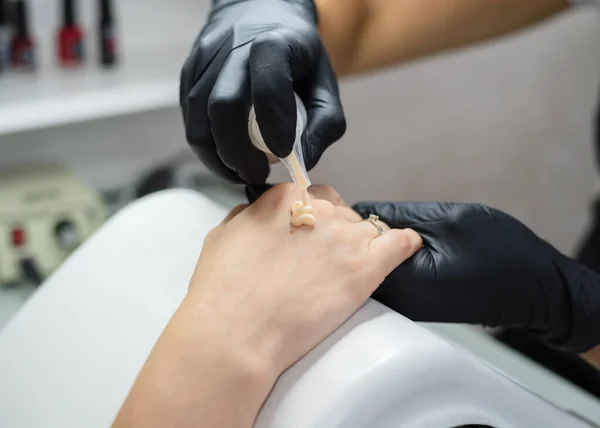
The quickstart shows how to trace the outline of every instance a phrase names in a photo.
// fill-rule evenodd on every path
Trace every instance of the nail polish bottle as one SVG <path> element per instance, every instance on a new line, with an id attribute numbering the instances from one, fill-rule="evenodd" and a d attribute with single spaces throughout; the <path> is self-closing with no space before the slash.
<path id="1" fill-rule="evenodd" d="M 76 5 L 76 0 L 63 0 L 62 4 L 63 8 L 63 23 L 58 33 L 58 55 L 60 64 L 64 67 L 73 67 L 81 65 L 84 60 L 84 36 L 83 32 L 77 23 L 76 14 L 77 16 Z"/>
<path id="2" fill-rule="evenodd" d="M 100 14 L 99 27 L 100 55 L 100 64 L 105 67 L 110 67 L 116 64 L 117 60 L 117 53 L 116 38 L 113 14 L 113 9 L 111 0 L 99 0 L 99 9 Z"/>
<path id="3" fill-rule="evenodd" d="M 13 67 L 22 70 L 33 70 L 35 67 L 35 62 L 34 43 L 30 35 L 28 26 L 27 5 L 24 0 L 16 0 L 14 4 L 15 31 L 11 43 L 10 52 L 11 50 L 11 62 Z"/>
<path id="4" fill-rule="evenodd" d="M 12 36 L 12 27 L 8 15 L 8 4 L 6 0 L 0 0 L 0 73 L 10 67 L 10 48 Z"/>

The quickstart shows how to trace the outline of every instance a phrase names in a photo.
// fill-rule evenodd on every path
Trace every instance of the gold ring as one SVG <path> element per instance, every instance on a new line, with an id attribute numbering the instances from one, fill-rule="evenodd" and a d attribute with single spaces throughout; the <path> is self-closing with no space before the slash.
<path id="1" fill-rule="evenodd" d="M 377 215 L 371 214 L 368 219 L 368 223 L 369 222 L 375 226 L 378 232 L 378 236 L 380 236 L 384 234 L 384 230 L 379 220 L 379 218 Z"/>

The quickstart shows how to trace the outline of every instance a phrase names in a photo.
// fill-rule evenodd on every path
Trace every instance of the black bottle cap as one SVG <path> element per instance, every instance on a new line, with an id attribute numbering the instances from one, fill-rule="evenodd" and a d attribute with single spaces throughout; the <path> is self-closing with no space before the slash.
<path id="1" fill-rule="evenodd" d="M 64 19 L 63 25 L 66 27 L 72 27 L 76 25 L 76 13 L 77 15 L 75 0 L 63 0 L 63 15 L 64 13 L 63 21 Z"/>
<path id="2" fill-rule="evenodd" d="M 112 2 L 111 0 L 99 0 L 100 10 L 100 21 L 103 23 L 112 23 L 113 19 Z"/>
<path id="3" fill-rule="evenodd" d="M 20 37 L 28 37 L 29 35 L 28 27 L 27 10 L 27 3 L 23 0 L 18 0 L 14 2 L 13 10 L 14 16 L 14 20 L 16 35 Z"/>
<path id="4" fill-rule="evenodd" d="M 9 22 L 7 1 L 5 0 L 0 0 L 0 26 L 5 25 L 7 25 Z"/>

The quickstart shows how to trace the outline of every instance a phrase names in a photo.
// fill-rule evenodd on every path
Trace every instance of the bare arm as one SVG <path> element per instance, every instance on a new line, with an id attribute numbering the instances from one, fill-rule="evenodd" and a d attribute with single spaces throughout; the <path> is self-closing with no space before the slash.
<path id="1" fill-rule="evenodd" d="M 276 373 L 254 356 L 252 349 L 235 349 L 227 344 L 220 336 L 211 334 L 205 329 L 194 331 L 199 320 L 194 315 L 193 304 L 187 298 L 157 343 L 114 423 L 112 428 L 153 427 L 192 427 L 196 426 L 244 428 L 253 426 L 255 418 L 277 377 Z"/>
<path id="2" fill-rule="evenodd" d="M 566 0 L 360 0 L 315 0 L 319 13 L 319 29 L 337 74 L 344 75 L 358 73 L 387 66 L 498 37 L 533 25 L 566 9 L 570 3 Z"/>
<path id="3" fill-rule="evenodd" d="M 422 247 L 422 239 L 411 229 L 387 230 L 380 236 L 376 228 L 364 226 L 360 216 L 342 205 L 334 190 L 325 189 L 318 192 L 339 203 L 337 207 L 327 200 L 314 199 L 312 203 L 319 227 L 290 230 L 290 205 L 302 196 L 294 184 L 275 186 L 249 207 L 237 207 L 224 222 L 207 236 L 186 297 L 169 323 L 145 364 L 113 425 L 114 428 L 163 427 L 251 428 L 263 403 L 280 374 L 313 348 L 359 309 L 381 282 L 392 270 Z"/>

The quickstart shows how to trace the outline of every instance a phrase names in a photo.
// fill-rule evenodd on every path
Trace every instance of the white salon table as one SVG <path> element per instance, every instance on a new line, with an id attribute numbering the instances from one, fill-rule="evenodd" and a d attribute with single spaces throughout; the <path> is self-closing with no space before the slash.
<path id="1" fill-rule="evenodd" d="M 225 209 L 200 194 L 189 190 L 169 190 L 137 201 L 116 215 L 54 274 L 0 332 L 0 428 L 89 428 L 109 426 L 158 337 L 184 296 L 206 233 L 226 215 Z M 257 420 L 256 428 L 449 428 L 472 423 L 502 428 L 580 428 L 600 425 L 600 404 L 592 397 L 510 351 L 478 331 L 464 327 L 418 325 L 371 300 L 356 315 L 281 377 Z"/>

